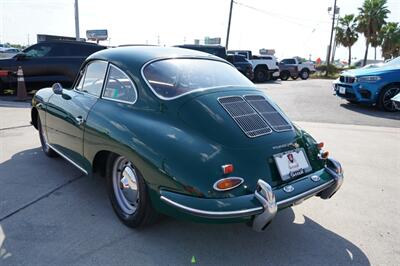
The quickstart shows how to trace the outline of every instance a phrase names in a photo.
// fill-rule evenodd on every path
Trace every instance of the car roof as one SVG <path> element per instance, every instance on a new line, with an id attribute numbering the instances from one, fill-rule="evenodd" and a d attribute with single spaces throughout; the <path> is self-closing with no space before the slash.
<path id="1" fill-rule="evenodd" d="M 146 46 L 129 46 L 123 47 L 112 48 L 100 51 L 95 53 L 88 57 L 87 61 L 94 60 L 103 60 L 108 61 L 116 65 L 121 67 L 125 67 L 131 69 L 135 68 L 137 69 L 141 68 L 144 64 L 148 62 L 156 59 L 177 58 L 183 58 L 187 57 L 192 58 L 200 58 L 211 59 L 221 61 L 225 61 L 220 58 L 216 56 L 207 53 L 194 50 L 172 47 Z"/>
<path id="2" fill-rule="evenodd" d="M 37 43 L 40 44 L 49 44 L 60 43 L 65 44 L 80 45 L 97 46 L 102 47 L 106 47 L 95 43 L 81 41 L 65 40 L 52 40 L 50 41 L 42 41 Z"/>

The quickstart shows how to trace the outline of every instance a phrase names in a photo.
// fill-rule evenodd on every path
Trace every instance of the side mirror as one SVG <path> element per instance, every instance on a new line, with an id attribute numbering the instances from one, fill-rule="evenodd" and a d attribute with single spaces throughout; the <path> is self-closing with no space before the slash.
<path id="1" fill-rule="evenodd" d="M 16 54 L 15 57 L 17 60 L 23 60 L 27 57 L 25 53 L 21 52 L 20 52 Z"/>
<path id="2" fill-rule="evenodd" d="M 52 89 L 54 93 L 54 94 L 61 95 L 63 91 L 63 88 L 61 84 L 59 83 L 54 83 L 52 87 Z"/>

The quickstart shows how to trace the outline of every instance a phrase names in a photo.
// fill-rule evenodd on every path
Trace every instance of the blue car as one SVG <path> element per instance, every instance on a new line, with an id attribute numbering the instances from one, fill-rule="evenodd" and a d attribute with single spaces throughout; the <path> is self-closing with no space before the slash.
<path id="1" fill-rule="evenodd" d="M 362 103 L 374 105 L 377 105 L 384 110 L 393 112 L 397 110 L 391 99 L 398 93 L 400 92 L 400 56 L 378 67 L 372 68 L 366 68 L 351 70 L 342 73 L 338 79 L 332 84 L 336 95 L 352 103 Z"/>

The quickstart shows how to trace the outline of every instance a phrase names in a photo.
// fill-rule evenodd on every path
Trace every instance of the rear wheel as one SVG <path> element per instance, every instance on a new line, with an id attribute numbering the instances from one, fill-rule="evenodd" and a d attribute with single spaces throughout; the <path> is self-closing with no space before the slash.
<path id="1" fill-rule="evenodd" d="M 309 77 L 309 71 L 307 69 L 303 69 L 300 73 L 300 76 L 302 80 L 307 80 Z"/>
<path id="2" fill-rule="evenodd" d="M 256 81 L 261 83 L 267 81 L 268 79 L 268 74 L 266 69 L 264 68 L 257 68 L 254 73 Z"/>
<path id="3" fill-rule="evenodd" d="M 379 107 L 385 111 L 392 112 L 398 111 L 397 110 L 392 100 L 391 99 L 400 92 L 400 85 L 393 85 L 391 86 L 390 86 L 383 88 L 380 94 L 378 102 Z"/>
<path id="4" fill-rule="evenodd" d="M 58 155 L 53 149 L 52 150 L 48 144 L 48 140 L 46 134 L 43 129 L 39 115 L 37 115 L 37 123 L 39 134 L 41 145 L 41 147 L 43 151 L 47 156 L 52 157 L 58 157 Z"/>
<path id="5" fill-rule="evenodd" d="M 134 165 L 134 164 L 125 157 L 114 154 L 110 154 L 107 160 L 106 175 L 108 194 L 113 208 L 119 219 L 126 225 L 134 228 L 154 223 L 158 216 L 156 212 L 153 208 L 149 197 L 146 184 L 138 169 Z"/>
<path id="6" fill-rule="evenodd" d="M 280 79 L 285 81 L 288 80 L 289 76 L 290 78 L 290 73 L 287 71 L 282 71 L 280 74 Z"/>

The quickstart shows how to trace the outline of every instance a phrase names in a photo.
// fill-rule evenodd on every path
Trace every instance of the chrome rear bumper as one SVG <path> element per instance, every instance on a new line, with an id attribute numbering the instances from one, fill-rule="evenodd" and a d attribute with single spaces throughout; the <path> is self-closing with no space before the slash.
<path id="1" fill-rule="evenodd" d="M 255 194 L 256 197 L 265 208 L 261 214 L 255 216 L 253 220 L 252 227 L 255 231 L 263 231 L 270 223 L 275 216 L 278 209 L 280 209 L 301 203 L 305 200 L 313 196 L 318 196 L 324 199 L 329 199 L 335 194 L 342 185 L 344 177 L 342 168 L 339 162 L 333 159 L 327 159 L 327 163 L 325 170 L 334 178 L 329 181 L 302 193 L 278 202 L 275 201 L 275 195 L 270 186 L 264 180 L 258 180 L 257 187 Z"/>
<path id="2" fill-rule="evenodd" d="M 215 219 L 248 218 L 252 218 L 252 228 L 257 231 L 263 231 L 270 223 L 275 216 L 278 210 L 294 205 L 296 205 L 313 196 L 318 196 L 324 199 L 328 199 L 333 196 L 343 183 L 343 172 L 340 163 L 332 159 L 328 159 L 325 171 L 334 178 L 324 182 L 320 181 L 320 185 L 315 186 L 298 194 L 293 195 L 292 197 L 284 198 L 279 201 L 276 200 L 276 196 L 277 190 L 274 192 L 269 184 L 263 180 L 258 180 L 256 189 L 253 195 L 251 194 L 235 198 L 219 199 L 203 199 L 167 192 L 161 192 L 161 200 L 167 204 L 176 208 L 185 213 L 195 216 L 204 218 Z M 252 205 L 242 206 L 238 206 L 245 201 Z M 299 181 L 312 182 L 309 177 Z M 203 209 L 202 206 L 208 206 L 211 208 Z M 222 206 L 229 206 L 229 208 L 219 208 Z"/>

